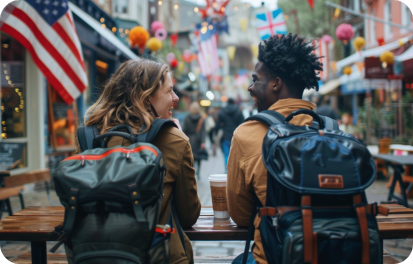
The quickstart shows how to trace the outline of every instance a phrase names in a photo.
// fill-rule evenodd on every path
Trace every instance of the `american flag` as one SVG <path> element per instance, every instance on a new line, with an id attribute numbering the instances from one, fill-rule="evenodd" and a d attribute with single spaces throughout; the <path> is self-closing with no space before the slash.
<path id="1" fill-rule="evenodd" d="M 88 84 L 81 47 L 74 25 L 73 18 L 69 8 L 67 0 L 22 0 L 13 2 L 4 9 L 0 21 L 0 30 L 10 35 L 22 44 L 28 51 L 31 55 L 35 63 L 45 76 L 48 81 L 64 100 L 67 104 L 71 104 L 86 88 Z"/>
<path id="2" fill-rule="evenodd" d="M 219 61 L 217 44 L 218 36 L 214 30 L 208 30 L 204 33 L 200 32 L 199 35 L 199 50 L 197 55 L 198 59 L 199 67 L 200 65 L 202 75 L 206 76 L 210 76 L 215 70 L 219 68 Z"/>

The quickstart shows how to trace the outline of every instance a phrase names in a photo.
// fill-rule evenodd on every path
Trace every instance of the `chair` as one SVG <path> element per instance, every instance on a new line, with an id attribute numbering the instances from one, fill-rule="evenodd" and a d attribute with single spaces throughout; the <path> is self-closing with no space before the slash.
<path id="1" fill-rule="evenodd" d="M 50 170 L 48 169 L 41 169 L 39 170 L 32 171 L 25 173 L 16 175 L 9 177 L 4 178 L 4 186 L 7 187 L 12 187 L 21 186 L 27 184 L 39 182 L 45 182 L 47 196 L 49 201 L 53 207 L 54 203 L 51 198 L 50 193 L 50 189 L 49 182 L 51 179 Z"/>
<path id="2" fill-rule="evenodd" d="M 0 171 L 0 220 L 2 217 L 2 215 L 5 210 L 7 211 L 9 215 L 13 214 L 11 205 L 10 201 L 10 197 L 17 196 L 19 196 L 22 209 L 24 208 L 24 203 L 22 193 L 24 190 L 24 186 L 20 185 L 18 185 L 11 187 L 6 187 L 5 188 L 4 179 L 10 177 L 10 172 L 6 171 Z"/>
<path id="3" fill-rule="evenodd" d="M 388 154 L 390 151 L 391 138 L 386 137 L 379 140 L 379 154 Z M 379 159 L 376 159 L 375 164 L 376 162 L 376 179 L 379 172 L 380 172 L 386 177 L 388 177 L 389 176 L 386 165 L 384 161 Z"/>

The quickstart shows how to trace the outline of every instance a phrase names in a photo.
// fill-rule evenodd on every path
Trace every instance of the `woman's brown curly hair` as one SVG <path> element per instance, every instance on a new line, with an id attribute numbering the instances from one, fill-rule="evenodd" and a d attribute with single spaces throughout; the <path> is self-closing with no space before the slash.
<path id="1" fill-rule="evenodd" d="M 154 117 L 149 106 L 149 96 L 156 94 L 169 72 L 169 67 L 165 64 L 146 59 L 138 59 L 125 61 L 109 80 L 99 98 L 86 112 L 86 116 L 90 115 L 85 126 L 90 126 L 97 125 L 100 133 L 105 133 L 111 128 L 121 124 L 126 124 L 132 127 L 136 131 L 140 131 L 143 125 L 147 125 L 145 131 L 149 129 L 153 121 Z"/>

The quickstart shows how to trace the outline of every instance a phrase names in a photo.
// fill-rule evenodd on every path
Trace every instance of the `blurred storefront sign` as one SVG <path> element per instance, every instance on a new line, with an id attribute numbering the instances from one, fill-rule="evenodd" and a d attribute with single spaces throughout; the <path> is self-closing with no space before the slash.
<path id="1" fill-rule="evenodd" d="M 341 85 L 341 93 L 346 95 L 347 94 L 355 94 L 364 93 L 368 91 L 379 89 L 397 89 L 395 90 L 401 89 L 402 85 L 402 80 L 401 80 L 368 79 L 370 80 L 365 80 L 355 81 L 344 84 Z"/>
<path id="2" fill-rule="evenodd" d="M 383 67 L 380 58 L 365 58 L 364 63 L 365 61 L 365 79 L 388 79 L 388 75 L 389 75 L 393 74 L 393 67 L 390 65 L 384 68 Z"/>

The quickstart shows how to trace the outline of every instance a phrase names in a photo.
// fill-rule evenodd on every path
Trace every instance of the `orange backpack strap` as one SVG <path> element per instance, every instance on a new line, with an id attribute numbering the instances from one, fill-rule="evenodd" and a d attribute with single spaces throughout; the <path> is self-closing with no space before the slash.
<path id="1" fill-rule="evenodd" d="M 313 230 L 311 202 L 311 196 L 307 195 L 303 195 L 302 198 L 301 204 L 303 232 L 304 245 L 304 262 L 307 263 L 311 263 L 313 260 Z"/>
<path id="2" fill-rule="evenodd" d="M 353 201 L 356 211 L 360 227 L 362 242 L 362 264 L 369 264 L 370 262 L 370 252 L 369 235 L 367 219 L 365 206 L 363 205 L 362 204 L 361 194 L 358 194 L 353 196 Z"/>

